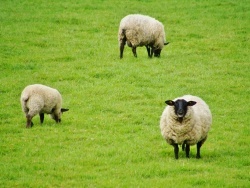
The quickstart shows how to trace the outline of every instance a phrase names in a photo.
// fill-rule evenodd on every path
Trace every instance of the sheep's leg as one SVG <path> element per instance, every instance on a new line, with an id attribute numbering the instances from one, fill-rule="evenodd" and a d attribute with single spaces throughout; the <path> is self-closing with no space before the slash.
<path id="1" fill-rule="evenodd" d="M 44 113 L 39 113 L 40 119 L 40 123 L 42 124 L 44 120 Z"/>
<path id="2" fill-rule="evenodd" d="M 185 149 L 186 153 L 186 157 L 189 158 L 190 146 L 191 145 L 186 144 L 186 148 Z"/>
<path id="3" fill-rule="evenodd" d="M 174 150 L 175 158 L 178 159 L 178 155 L 179 149 L 178 144 L 176 144 L 174 140 L 170 139 L 168 143 L 174 147 Z"/>
<path id="4" fill-rule="evenodd" d="M 196 157 L 197 159 L 201 158 L 200 155 L 200 149 L 203 143 L 202 141 L 201 141 L 197 143 L 197 153 Z"/>
<path id="5" fill-rule="evenodd" d="M 132 51 L 134 55 L 134 57 L 137 57 L 136 49 L 137 48 L 133 46 L 132 49 Z"/>
<path id="6" fill-rule="evenodd" d="M 124 58 L 123 57 L 124 45 L 124 44 L 120 44 L 120 59 Z"/>
<path id="7" fill-rule="evenodd" d="M 174 148 L 175 158 L 176 159 L 178 159 L 178 155 L 179 149 L 178 144 L 172 144 Z"/>
<path id="8" fill-rule="evenodd" d="M 175 144 L 173 145 L 174 147 L 175 158 L 178 159 L 178 155 L 179 149 L 178 144 Z"/>
<path id="9" fill-rule="evenodd" d="M 26 120 L 27 120 L 26 124 L 26 128 L 31 128 L 33 126 L 32 117 L 30 115 L 26 115 Z"/>
<path id="10" fill-rule="evenodd" d="M 149 51 L 151 50 L 149 46 L 146 46 L 147 51 L 148 53 L 148 57 L 152 58 L 150 57 L 152 57 L 152 52 Z"/>
<path id="11" fill-rule="evenodd" d="M 126 37 L 126 33 L 125 29 L 122 29 L 121 33 L 120 34 L 120 59 L 123 58 L 123 54 L 125 43 L 126 45 L 126 39 L 127 41 Z"/>
<path id="12" fill-rule="evenodd" d="M 123 55 L 124 47 L 126 42 L 126 38 L 123 38 L 120 44 L 120 59 L 124 58 L 123 57 Z"/>
<path id="13" fill-rule="evenodd" d="M 207 137 L 204 138 L 204 139 L 197 143 L 197 153 L 196 157 L 197 159 L 201 158 L 200 153 L 200 149 L 204 142 L 206 141 Z"/>

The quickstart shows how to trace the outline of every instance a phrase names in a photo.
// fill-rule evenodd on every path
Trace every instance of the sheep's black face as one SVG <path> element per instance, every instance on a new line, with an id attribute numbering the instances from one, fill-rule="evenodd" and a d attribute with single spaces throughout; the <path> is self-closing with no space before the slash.
<path id="1" fill-rule="evenodd" d="M 175 113 L 179 118 L 183 118 L 186 114 L 187 110 L 187 106 L 188 106 L 186 101 L 182 99 L 183 100 L 177 100 L 174 105 Z"/>
<path id="2" fill-rule="evenodd" d="M 161 49 L 157 49 L 155 50 L 154 51 L 154 57 L 160 57 Z"/>
<path id="3" fill-rule="evenodd" d="M 187 112 L 188 108 L 188 106 L 192 106 L 196 104 L 196 102 L 194 101 L 188 101 L 187 103 L 187 101 L 183 99 L 179 99 L 175 101 L 170 100 L 166 101 L 166 105 L 167 104 L 171 106 L 174 106 L 175 113 L 178 118 L 179 121 L 181 122 L 185 116 Z"/>

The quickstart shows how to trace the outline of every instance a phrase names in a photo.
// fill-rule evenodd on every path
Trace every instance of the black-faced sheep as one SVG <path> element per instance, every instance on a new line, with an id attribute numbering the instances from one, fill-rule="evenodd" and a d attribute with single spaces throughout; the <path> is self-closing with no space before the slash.
<path id="1" fill-rule="evenodd" d="M 120 23 L 118 34 L 118 39 L 120 47 L 120 58 L 124 57 L 123 56 L 124 47 L 127 41 L 127 45 L 132 48 L 132 51 L 135 57 L 137 57 L 136 48 L 139 46 L 146 46 L 146 47 L 148 54 L 149 58 L 150 57 L 154 54 L 155 57 L 160 57 L 161 50 L 163 49 L 164 45 L 167 45 L 168 43 L 165 38 L 165 33 L 163 24 L 157 20 L 151 17 L 143 15 L 137 14 L 130 14 L 132 15 L 128 15 L 121 20 Z"/>
<path id="2" fill-rule="evenodd" d="M 210 110 L 208 106 L 201 98 L 194 96 L 189 95 L 185 95 L 185 96 L 177 98 L 173 100 L 167 100 L 166 103 L 168 105 L 163 112 L 160 121 L 160 125 L 161 133 L 168 143 L 174 147 L 175 158 L 178 159 L 178 154 L 179 150 L 178 145 L 182 145 L 182 149 L 186 151 L 186 157 L 189 158 L 190 146 L 197 144 L 197 151 L 196 158 L 200 158 L 200 149 L 203 143 L 206 141 L 208 132 L 210 128 L 212 121 L 212 116 Z"/>
<path id="3" fill-rule="evenodd" d="M 39 84 L 35 84 L 33 85 L 29 85 L 22 90 L 21 99 L 20 97 L 22 109 L 26 116 L 27 121 L 26 126 L 28 128 L 32 126 L 33 126 L 32 119 L 35 115 L 39 114 L 40 116 L 40 122 L 43 123 L 44 119 L 44 114 L 50 114 L 51 118 L 55 120 L 57 123 L 61 121 L 61 116 L 62 112 L 68 111 L 68 109 L 61 108 L 62 104 L 62 98 L 60 93 L 55 89 L 44 85 Z"/>

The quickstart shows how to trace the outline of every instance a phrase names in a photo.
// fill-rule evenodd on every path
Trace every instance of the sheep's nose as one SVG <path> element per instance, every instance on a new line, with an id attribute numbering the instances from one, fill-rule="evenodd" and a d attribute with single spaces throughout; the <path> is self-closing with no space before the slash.
<path id="1" fill-rule="evenodd" d="M 183 115 L 184 113 L 185 112 L 181 109 L 178 110 L 178 115 Z"/>

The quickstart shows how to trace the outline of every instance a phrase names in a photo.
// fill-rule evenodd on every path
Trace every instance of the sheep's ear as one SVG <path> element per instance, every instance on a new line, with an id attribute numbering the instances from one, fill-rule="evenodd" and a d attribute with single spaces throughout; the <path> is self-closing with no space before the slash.
<path id="1" fill-rule="evenodd" d="M 164 102 L 170 106 L 173 106 L 175 102 L 171 100 L 168 100 Z"/>
<path id="2" fill-rule="evenodd" d="M 196 104 L 198 102 L 193 101 L 189 101 L 188 104 L 188 106 L 192 106 Z"/>
<path id="3" fill-rule="evenodd" d="M 168 42 L 164 42 L 164 45 L 168 45 L 170 43 Z"/>
<path id="4" fill-rule="evenodd" d="M 65 112 L 69 110 L 70 109 L 61 108 L 61 112 Z"/>

